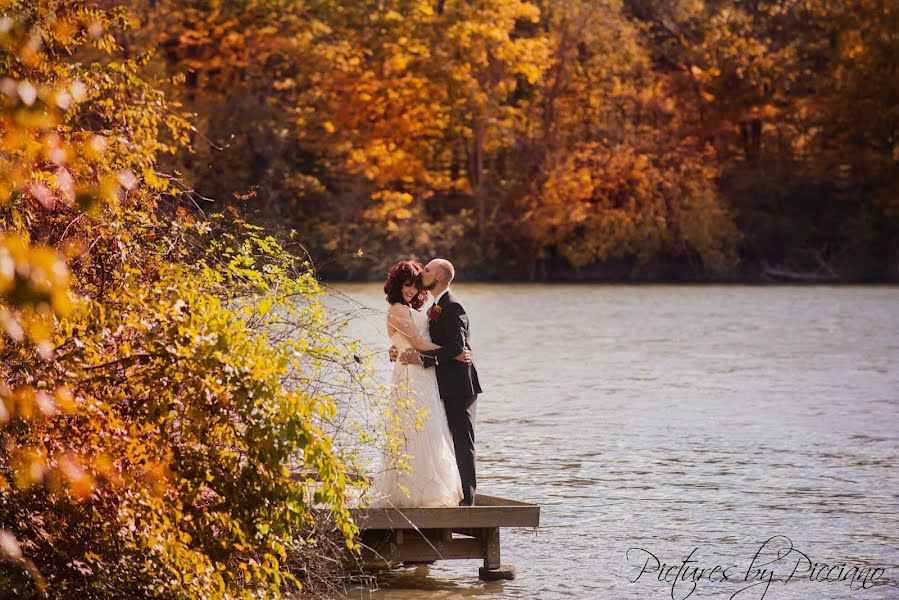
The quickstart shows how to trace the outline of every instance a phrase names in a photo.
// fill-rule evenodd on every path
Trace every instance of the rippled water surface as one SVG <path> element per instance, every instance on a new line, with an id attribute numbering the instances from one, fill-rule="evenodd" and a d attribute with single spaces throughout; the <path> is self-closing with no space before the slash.
<path id="1" fill-rule="evenodd" d="M 502 530 L 502 561 L 518 568 L 515 581 L 484 583 L 477 580 L 478 561 L 453 561 L 390 573 L 377 590 L 347 589 L 347 597 L 389 600 L 455 598 L 685 598 L 693 584 L 660 580 L 657 571 L 638 576 L 651 554 L 665 564 L 680 566 L 694 548 L 690 567 L 730 569 L 699 581 L 690 598 L 727 598 L 761 579 L 748 567 L 765 540 L 786 535 L 797 550 L 769 565 L 776 581 L 744 590 L 734 599 L 897 599 L 899 575 L 899 287 L 570 286 L 457 284 L 454 288 L 470 314 L 474 350 L 484 393 L 479 399 L 477 432 L 479 491 L 542 505 L 539 530 Z M 841 581 L 810 581 L 800 551 L 813 563 L 885 570 L 871 590 Z M 386 308 L 378 284 L 339 285 L 338 290 L 378 313 Z M 352 324 L 354 334 L 386 350 L 382 320 L 373 317 Z M 765 547 L 756 563 L 774 560 L 782 538 Z M 778 582 L 799 566 L 790 584 Z"/>

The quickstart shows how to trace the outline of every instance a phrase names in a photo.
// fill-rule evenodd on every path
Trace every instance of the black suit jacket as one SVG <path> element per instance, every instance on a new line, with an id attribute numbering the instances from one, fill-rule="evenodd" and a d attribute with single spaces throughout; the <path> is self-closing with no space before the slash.
<path id="1" fill-rule="evenodd" d="M 423 363 L 426 368 L 435 367 L 441 399 L 452 400 L 471 398 L 481 392 L 475 365 L 456 361 L 455 357 L 462 353 L 464 349 L 470 349 L 469 340 L 469 321 L 463 306 L 449 290 L 441 298 L 438 304 L 441 308 L 440 315 L 434 320 L 429 320 L 429 329 L 432 342 L 441 346 L 438 350 L 422 352 Z"/>

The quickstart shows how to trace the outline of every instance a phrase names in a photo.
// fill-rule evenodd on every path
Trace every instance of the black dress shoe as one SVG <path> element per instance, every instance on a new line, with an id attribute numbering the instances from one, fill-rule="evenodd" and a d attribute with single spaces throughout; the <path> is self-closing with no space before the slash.
<path id="1" fill-rule="evenodd" d="M 469 501 L 464 499 L 458 503 L 458 506 L 463 507 L 469 507 L 474 506 L 474 502 L 473 500 Z"/>

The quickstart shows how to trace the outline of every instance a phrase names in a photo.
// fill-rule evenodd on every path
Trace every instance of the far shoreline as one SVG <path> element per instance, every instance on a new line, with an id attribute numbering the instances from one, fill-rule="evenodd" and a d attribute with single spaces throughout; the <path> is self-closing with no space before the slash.
<path id="1" fill-rule="evenodd" d="M 746 266 L 743 271 L 726 274 L 704 273 L 677 265 L 650 265 L 641 269 L 630 264 L 598 265 L 576 269 L 567 265 L 535 270 L 519 266 L 484 268 L 461 259 L 456 265 L 456 280 L 465 282 L 519 284 L 539 283 L 548 284 L 684 285 L 825 286 L 868 285 L 899 285 L 899 265 L 882 263 L 875 268 L 845 268 L 841 274 L 836 269 L 800 271 L 766 266 Z M 388 263 L 381 265 L 379 260 L 379 266 L 373 268 L 370 263 L 364 268 L 348 269 L 322 268 L 317 274 L 320 280 L 332 283 L 343 282 L 378 282 L 387 273 Z"/>
<path id="2" fill-rule="evenodd" d="M 525 286 L 527 285 L 540 286 L 597 285 L 646 287 L 653 286 L 678 286 L 691 287 L 714 286 L 743 287 L 804 287 L 827 288 L 860 287 L 899 287 L 899 280 L 845 280 L 816 282 L 806 281 L 784 281 L 716 279 L 698 280 L 656 279 L 651 280 L 605 279 L 557 279 L 538 281 L 523 279 L 488 279 L 466 278 L 462 272 L 456 277 L 456 285 L 476 284 Z M 383 283 L 380 279 L 370 278 L 358 278 L 348 279 L 321 277 L 320 282 L 332 286 L 344 284 L 374 284 Z"/>

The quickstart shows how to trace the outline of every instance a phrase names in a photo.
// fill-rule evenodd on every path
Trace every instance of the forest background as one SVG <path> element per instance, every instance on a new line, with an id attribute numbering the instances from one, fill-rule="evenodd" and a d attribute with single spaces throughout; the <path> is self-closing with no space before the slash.
<path id="1" fill-rule="evenodd" d="M 117 33 L 123 57 L 136 57 L 152 50 L 148 71 L 179 80 L 165 91 L 193 121 L 190 147 L 165 166 L 181 174 L 204 200 L 234 204 L 253 221 L 297 231 L 325 278 L 380 279 L 389 263 L 410 256 L 450 256 L 470 280 L 703 280 L 896 281 L 899 274 L 899 11 L 890 0 L 831 1 L 827 0 L 541 0 L 336 2 L 272 0 L 183 2 L 154 0 L 128 3 L 134 25 Z"/>

